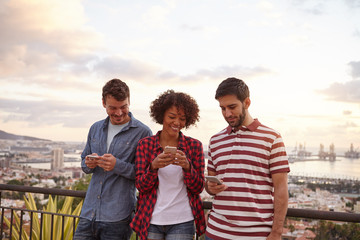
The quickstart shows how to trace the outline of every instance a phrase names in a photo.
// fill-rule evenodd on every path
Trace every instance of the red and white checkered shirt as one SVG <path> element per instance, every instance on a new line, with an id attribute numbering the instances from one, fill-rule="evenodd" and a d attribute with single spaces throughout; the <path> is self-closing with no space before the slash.
<path id="1" fill-rule="evenodd" d="M 136 153 L 135 161 L 136 177 L 135 185 L 139 192 L 139 196 L 136 215 L 130 225 L 138 235 L 140 239 L 147 239 L 148 229 L 157 198 L 158 180 L 158 170 L 150 170 L 150 164 L 163 150 L 160 145 L 159 138 L 161 130 L 156 135 L 145 138 L 139 141 Z M 178 149 L 185 153 L 191 166 L 190 172 L 183 171 L 184 177 L 184 183 L 187 188 L 187 192 L 192 212 L 194 216 L 197 233 L 199 236 L 205 232 L 205 218 L 200 194 L 204 188 L 204 170 L 205 166 L 204 159 L 203 147 L 201 142 L 195 139 L 185 136 L 180 131 Z M 179 214 L 181 214 L 181 209 L 179 209 Z"/>

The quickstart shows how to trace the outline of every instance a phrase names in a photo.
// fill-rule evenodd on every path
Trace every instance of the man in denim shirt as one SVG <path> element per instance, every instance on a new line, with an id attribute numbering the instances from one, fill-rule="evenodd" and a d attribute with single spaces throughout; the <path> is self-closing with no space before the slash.
<path id="1" fill-rule="evenodd" d="M 115 239 L 130 239 L 132 231 L 128 224 L 131 222 L 135 204 L 135 172 L 134 165 L 135 151 L 139 140 L 153 134 L 147 126 L 135 119 L 129 111 L 130 99 L 129 87 L 119 79 L 112 79 L 104 85 L 102 95 L 102 101 L 108 115 L 106 119 L 96 122 L 90 128 L 85 148 L 81 156 L 82 160 L 81 167 L 86 174 L 93 173 L 92 178 L 89 185 L 74 238 L 75 240 L 90 239 L 104 239 L 108 240 Z"/>

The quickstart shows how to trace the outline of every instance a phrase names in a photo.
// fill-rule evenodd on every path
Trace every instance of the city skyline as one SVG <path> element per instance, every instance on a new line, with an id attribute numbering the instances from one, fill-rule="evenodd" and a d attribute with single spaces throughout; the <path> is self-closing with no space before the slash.
<path id="1" fill-rule="evenodd" d="M 151 101 L 168 89 L 186 92 L 195 98 L 200 108 L 200 123 L 183 132 L 207 144 L 211 136 L 227 126 L 214 95 L 217 85 L 229 76 L 243 79 L 249 86 L 252 103 L 249 110 L 251 115 L 262 123 L 279 131 L 287 147 L 306 142 L 306 147 L 317 147 L 322 143 L 326 148 L 333 143 L 340 148 L 348 148 L 352 142 L 355 148 L 360 148 L 360 26 L 360 2 L 353 0 L 323 1 L 230 1 L 178 1 L 174 0 L 154 1 L 112 1 L 101 2 L 90 0 L 54 1 L 38 0 L 34 1 L 12 0 L 0 2 L 0 30 L 2 34 L 0 45 L 0 81 L 2 92 L 0 99 L 0 129 L 9 133 L 48 139 L 55 141 L 68 141 L 85 142 L 90 124 L 107 116 L 101 104 L 101 89 L 105 82 L 113 78 L 123 79 L 129 86 L 131 92 L 130 109 L 136 118 L 144 122 L 156 133 L 162 127 L 153 122 L 148 113 Z"/>

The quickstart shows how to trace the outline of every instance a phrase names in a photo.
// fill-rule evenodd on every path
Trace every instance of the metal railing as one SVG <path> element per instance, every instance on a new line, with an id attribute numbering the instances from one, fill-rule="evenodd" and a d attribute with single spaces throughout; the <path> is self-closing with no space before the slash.
<path id="1" fill-rule="evenodd" d="M 33 225 L 36 214 L 40 214 L 39 239 L 49 239 L 47 235 L 50 235 L 50 239 L 53 239 L 54 231 L 54 217 L 57 216 L 61 217 L 61 239 L 64 239 L 65 219 L 68 218 L 72 218 L 72 224 L 73 234 L 74 236 L 76 225 L 76 220 L 79 216 L 64 214 L 49 212 L 43 211 L 39 211 L 17 208 L 0 206 L 1 210 L 1 224 L 0 239 L 3 239 L 4 229 L 3 230 L 4 224 L 4 217 L 6 209 L 10 210 L 11 216 L 10 218 L 9 237 L 11 240 L 13 235 L 18 236 L 18 239 L 23 239 L 22 237 L 24 233 L 23 228 L 23 217 L 27 212 L 30 217 L 30 224 L 29 239 L 32 239 L 34 234 L 32 233 Z M 51 219 L 50 224 L 51 228 L 49 234 L 43 234 L 43 227 L 45 219 L 44 215 L 49 215 Z M 18 231 L 15 233 L 13 233 L 14 227 L 14 217 L 16 212 L 20 212 L 20 222 L 16 227 Z"/>
<path id="2" fill-rule="evenodd" d="M 73 232 L 75 232 L 75 219 L 79 218 L 79 216 L 53 213 L 42 211 L 35 211 L 23 209 L 14 208 L 10 207 L 3 207 L 1 203 L 1 190 L 23 192 L 35 193 L 48 194 L 60 196 L 67 196 L 85 198 L 86 192 L 82 191 L 68 190 L 52 188 L 42 188 L 16 185 L 0 184 L 0 190 L 1 226 L 0 238 L 1 240 L 3 235 L 4 217 L 4 213 L 5 209 L 9 209 L 11 212 L 11 218 L 10 223 L 12 224 L 14 216 L 14 211 L 20 211 L 20 229 L 22 226 L 22 217 L 24 214 L 24 212 L 28 212 L 31 216 L 31 220 L 33 219 L 33 213 L 40 213 L 40 222 L 42 226 L 43 220 L 43 216 L 46 214 L 50 215 L 52 220 L 51 223 L 52 228 L 51 233 L 53 230 L 53 222 L 54 216 L 60 216 L 62 219 L 62 227 L 64 227 L 64 222 L 66 217 L 73 218 Z M 360 214 L 356 213 L 337 212 L 331 211 L 324 211 L 305 209 L 289 208 L 287 212 L 287 217 L 292 217 L 335 221 L 350 222 L 360 223 Z M 203 204 L 204 209 L 211 209 L 212 205 L 212 202 L 205 201 Z M 30 234 L 31 232 L 32 226 L 33 223 L 30 221 Z M 12 229 L 10 227 L 10 238 L 11 240 Z M 20 237 L 22 232 L 20 231 Z M 30 235 L 31 240 L 31 234 Z"/>
<path id="3" fill-rule="evenodd" d="M 29 240 L 33 239 L 33 230 L 37 221 L 39 222 L 37 239 L 43 240 L 53 239 L 55 228 L 55 224 L 61 224 L 60 239 L 65 239 L 64 232 L 65 226 L 65 222 L 69 220 L 72 227 L 69 232 L 72 232 L 72 236 L 74 235 L 77 221 L 80 216 L 38 210 L 34 210 L 2 206 L 2 190 L 10 191 L 46 194 L 54 196 L 65 196 L 85 198 L 86 192 L 82 191 L 67 190 L 54 188 L 44 188 L 24 186 L 3 184 L 0 184 L 0 207 L 1 211 L 0 228 L 0 240 L 2 240 L 5 234 L 4 229 L 6 219 L 5 218 L 5 214 L 6 210 L 10 212 L 8 239 L 16 238 L 14 239 L 27 239 L 23 236 L 26 234 L 24 228 L 24 217 L 27 213 L 30 219 L 29 234 Z M 50 228 L 48 232 L 43 230 L 45 222 L 50 220 Z M 56 221 L 56 217 L 61 221 Z M 15 214 L 19 213 L 19 217 Z"/>

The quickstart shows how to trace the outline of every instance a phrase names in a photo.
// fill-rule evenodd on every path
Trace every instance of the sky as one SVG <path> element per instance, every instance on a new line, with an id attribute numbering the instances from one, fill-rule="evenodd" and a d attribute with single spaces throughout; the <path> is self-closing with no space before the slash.
<path id="1" fill-rule="evenodd" d="M 15 134 L 37 137 L 58 141 L 86 141 L 88 130 L 93 123 L 107 116 L 101 102 L 101 88 L 109 79 L 118 78 L 126 82 L 131 90 L 130 109 L 134 116 L 149 126 L 155 134 L 161 127 L 149 117 L 149 107 L 152 101 L 165 91 L 171 89 L 189 94 L 197 101 L 200 109 L 200 122 L 184 131 L 184 134 L 200 140 L 206 148 L 211 136 L 227 126 L 214 95 L 219 82 L 229 77 L 236 77 L 245 81 L 249 87 L 251 103 L 249 113 L 263 124 L 279 131 L 287 147 L 292 148 L 299 144 L 318 149 L 322 143 L 328 151 L 330 144 L 334 144 L 336 149 L 348 149 L 352 142 L 355 148 L 360 148 L 360 0 L 276 0 L 272 1 L 240 0 L 200 0 L 196 1 L 182 0 L 125 1 L 121 0 L 1 0 L 0 5 L 0 130 Z"/>

